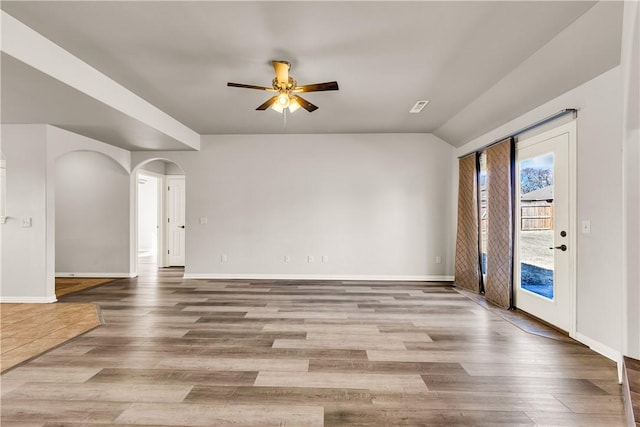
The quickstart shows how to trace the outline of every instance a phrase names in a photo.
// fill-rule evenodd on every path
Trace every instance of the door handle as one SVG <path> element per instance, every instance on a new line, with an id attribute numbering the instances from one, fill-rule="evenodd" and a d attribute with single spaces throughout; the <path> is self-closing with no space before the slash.
<path id="1" fill-rule="evenodd" d="M 180 228 L 184 229 L 186 227 L 183 225 L 177 227 Z"/>
<path id="2" fill-rule="evenodd" d="M 554 247 L 550 247 L 549 249 L 560 249 L 562 251 L 566 251 L 568 249 L 566 245 L 564 244 L 562 244 L 562 245 Z"/>

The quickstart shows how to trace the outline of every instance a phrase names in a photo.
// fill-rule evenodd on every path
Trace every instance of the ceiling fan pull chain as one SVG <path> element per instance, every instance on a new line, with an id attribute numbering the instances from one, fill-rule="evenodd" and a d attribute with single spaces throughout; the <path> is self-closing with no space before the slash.
<path id="1" fill-rule="evenodd" d="M 286 121 L 287 115 L 287 111 L 285 108 L 283 111 L 283 128 L 286 128 Z"/>

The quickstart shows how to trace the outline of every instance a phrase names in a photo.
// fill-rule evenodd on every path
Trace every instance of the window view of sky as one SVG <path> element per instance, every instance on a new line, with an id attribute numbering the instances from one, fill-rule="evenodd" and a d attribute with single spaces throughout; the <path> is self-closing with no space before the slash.
<path id="1" fill-rule="evenodd" d="M 520 172 L 521 194 L 525 194 L 549 186 L 553 184 L 553 163 L 554 157 L 552 152 L 544 155 L 524 160 L 520 162 Z"/>

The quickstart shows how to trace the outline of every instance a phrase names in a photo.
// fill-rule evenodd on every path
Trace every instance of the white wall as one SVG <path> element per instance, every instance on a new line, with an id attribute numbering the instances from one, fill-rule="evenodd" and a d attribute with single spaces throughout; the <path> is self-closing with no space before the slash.
<path id="1" fill-rule="evenodd" d="M 621 350 L 622 340 L 622 211 L 622 112 L 621 69 L 617 67 L 502 126 L 470 142 L 456 150 L 456 156 L 463 155 L 565 108 L 575 108 L 579 110 L 577 124 L 577 221 L 591 220 L 591 235 L 578 234 L 577 249 L 577 332 L 580 338 L 596 346 L 610 356 Z M 454 169 L 454 179 L 457 180 L 457 165 Z"/>
<path id="2" fill-rule="evenodd" d="M 433 135 L 391 134 L 387 135 L 240 135 L 203 137 L 201 152 L 132 153 L 135 165 L 149 158 L 163 157 L 174 161 L 185 171 L 187 199 L 186 274 L 192 277 L 261 277 L 396 278 L 417 279 L 450 277 L 453 270 L 453 260 L 447 255 L 451 239 L 449 232 L 452 219 L 450 196 L 451 177 L 449 169 L 453 148 Z M 207 217 L 207 225 L 198 223 L 200 217 Z M 435 256 L 442 256 L 442 264 L 435 264 Z M 309 255 L 314 257 L 314 263 L 306 262 Z M 285 255 L 292 257 L 290 262 L 284 263 Z M 227 262 L 221 262 L 221 255 L 227 255 Z M 328 262 L 322 263 L 322 256 L 328 256 Z"/>
<path id="3" fill-rule="evenodd" d="M 6 159 L 6 182 L 7 222 L 2 225 L 2 248 L 0 296 L 2 302 L 48 302 L 55 301 L 55 296 L 47 285 L 47 253 L 46 249 L 47 227 L 46 206 L 47 202 L 46 183 L 47 166 L 46 149 L 46 125 L 1 125 L 2 145 L 1 149 Z M 22 227 L 22 218 L 31 218 L 31 227 Z"/>
<path id="4" fill-rule="evenodd" d="M 624 350 L 626 355 L 640 359 L 640 122 L 640 7 L 638 2 L 625 2 L 624 9 L 623 35 L 621 53 L 621 66 L 623 75 L 624 139 L 624 198 L 625 230 L 624 234 L 625 242 L 625 274 L 626 286 L 625 311 L 628 326 L 625 335 L 626 340 Z"/>
<path id="5" fill-rule="evenodd" d="M 128 276 L 129 269 L 129 173 L 114 160 L 100 153 L 89 151 L 75 151 L 57 158 L 55 181 L 56 189 L 55 206 L 56 218 L 55 222 L 56 238 L 55 255 L 56 275 L 66 275 L 72 273 L 77 276 L 98 275 L 105 273 L 112 275 Z"/>

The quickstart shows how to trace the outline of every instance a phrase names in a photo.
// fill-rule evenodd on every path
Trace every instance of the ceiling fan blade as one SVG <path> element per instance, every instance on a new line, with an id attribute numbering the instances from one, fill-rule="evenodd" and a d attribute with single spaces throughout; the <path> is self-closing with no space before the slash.
<path id="1" fill-rule="evenodd" d="M 318 107 L 301 97 L 296 95 L 291 95 L 291 97 L 297 101 L 300 106 L 309 112 L 312 112 L 318 109 Z"/>
<path id="2" fill-rule="evenodd" d="M 331 82 L 319 83 L 307 85 L 299 86 L 295 87 L 292 91 L 298 93 L 307 92 L 330 91 L 335 90 L 339 90 L 338 84 L 335 80 Z"/>
<path id="3" fill-rule="evenodd" d="M 262 104 L 255 109 L 261 111 L 267 110 L 271 105 L 273 105 L 276 101 L 278 96 L 277 95 L 270 98 Z"/>
<path id="4" fill-rule="evenodd" d="M 253 89 L 275 92 L 275 89 L 274 89 L 270 87 L 259 86 L 244 84 L 228 82 L 227 85 L 229 87 L 235 87 Z"/>
<path id="5" fill-rule="evenodd" d="M 276 76 L 278 83 L 287 85 L 289 81 L 289 77 L 290 63 L 286 61 L 272 61 Z"/>

